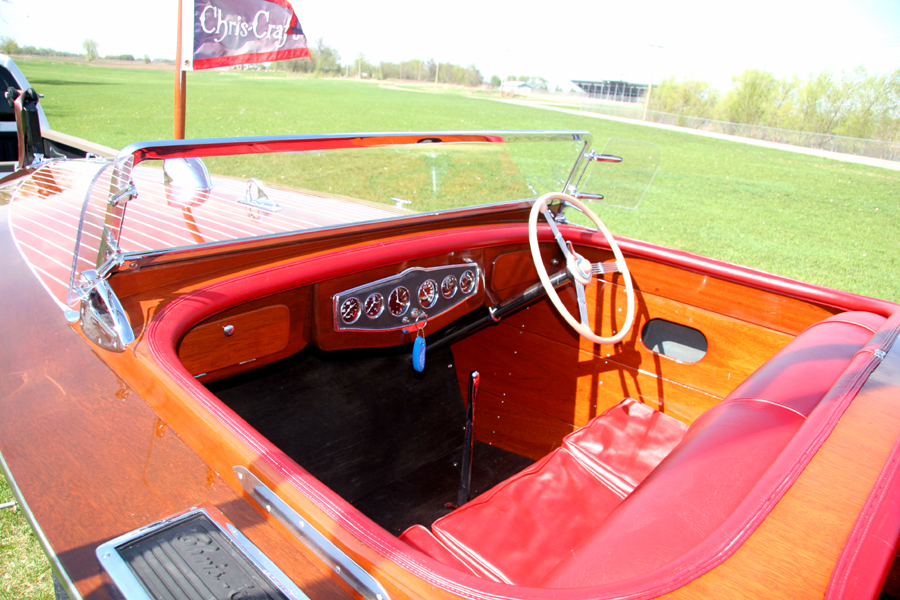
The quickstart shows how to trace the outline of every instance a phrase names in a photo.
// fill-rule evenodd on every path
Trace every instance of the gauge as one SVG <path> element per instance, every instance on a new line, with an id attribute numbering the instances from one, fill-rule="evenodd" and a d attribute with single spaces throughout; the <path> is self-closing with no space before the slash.
<path id="1" fill-rule="evenodd" d="M 351 324 L 357 321 L 361 314 L 361 304 L 358 298 L 352 297 L 343 302 L 340 308 L 341 317 L 344 323 Z"/>
<path id="2" fill-rule="evenodd" d="M 398 317 L 404 315 L 407 311 L 410 305 L 410 294 L 407 288 L 401 286 L 394 288 L 389 297 L 389 309 L 392 315 Z"/>
<path id="3" fill-rule="evenodd" d="M 477 285 L 477 280 L 474 274 L 471 270 L 466 270 L 461 274 L 459 281 L 459 287 L 462 292 L 468 294 L 474 291 Z"/>
<path id="4" fill-rule="evenodd" d="M 422 308 L 431 308 L 437 300 L 438 296 L 438 286 L 436 281 L 432 279 L 428 279 L 420 285 L 418 292 L 418 299 L 419 303 Z"/>
<path id="5" fill-rule="evenodd" d="M 364 307 L 366 316 L 372 319 L 376 319 L 382 314 L 384 307 L 384 297 L 379 293 L 371 293 L 366 299 Z"/>
<path id="6" fill-rule="evenodd" d="M 453 298 L 458 288 L 458 283 L 457 278 L 453 275 L 448 275 L 442 280 L 441 287 L 441 293 L 445 299 L 449 299 Z"/>

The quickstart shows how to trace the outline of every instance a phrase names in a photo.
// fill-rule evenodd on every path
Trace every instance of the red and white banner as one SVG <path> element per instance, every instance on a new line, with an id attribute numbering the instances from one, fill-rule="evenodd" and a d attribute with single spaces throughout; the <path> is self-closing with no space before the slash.
<path id="1" fill-rule="evenodd" d="M 199 70 L 240 64 L 276 61 L 309 56 L 306 37 L 288 0 L 182 0 L 183 70 Z"/>

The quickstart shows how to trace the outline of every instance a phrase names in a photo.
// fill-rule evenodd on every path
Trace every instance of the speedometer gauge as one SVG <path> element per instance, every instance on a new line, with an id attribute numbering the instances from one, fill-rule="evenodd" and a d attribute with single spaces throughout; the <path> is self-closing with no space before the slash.
<path id="1" fill-rule="evenodd" d="M 460 289 L 463 293 L 468 294 L 475 290 L 477 284 L 477 280 L 474 274 L 471 270 L 467 270 L 460 275 L 459 284 Z"/>
<path id="2" fill-rule="evenodd" d="M 438 294 L 438 286 L 436 281 L 432 279 L 428 279 L 421 284 L 418 290 L 418 299 L 419 303 L 422 308 L 431 308 L 437 300 Z"/>
<path id="3" fill-rule="evenodd" d="M 446 276 L 443 280 L 441 284 L 441 293 L 445 299 L 452 299 L 458 289 L 458 285 L 457 278 L 452 274 Z"/>
<path id="4" fill-rule="evenodd" d="M 397 317 L 404 315 L 410 307 L 410 294 L 408 289 L 402 286 L 394 288 L 389 297 L 388 302 L 390 313 Z"/>
<path id="5" fill-rule="evenodd" d="M 371 319 L 376 319 L 381 315 L 384 309 L 384 297 L 379 293 L 371 293 L 366 299 L 364 307 L 366 316 Z"/>
<path id="6" fill-rule="evenodd" d="M 341 317 L 344 323 L 351 324 L 357 321 L 361 314 L 361 303 L 356 297 L 350 297 L 341 304 L 340 311 Z"/>

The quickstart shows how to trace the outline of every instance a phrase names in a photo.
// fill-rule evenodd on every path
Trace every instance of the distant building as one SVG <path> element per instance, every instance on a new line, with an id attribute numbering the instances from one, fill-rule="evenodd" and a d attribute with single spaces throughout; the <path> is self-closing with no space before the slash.
<path id="1" fill-rule="evenodd" d="M 623 81 L 600 80 L 594 81 L 572 80 L 572 82 L 587 94 L 590 98 L 613 101 L 638 103 L 643 101 L 644 96 L 648 88 L 648 84 L 642 84 Z"/>
<path id="2" fill-rule="evenodd" d="M 502 95 L 508 95 L 512 96 L 517 95 L 527 95 L 531 93 L 532 88 L 527 82 L 511 80 L 502 82 L 500 89 Z"/>

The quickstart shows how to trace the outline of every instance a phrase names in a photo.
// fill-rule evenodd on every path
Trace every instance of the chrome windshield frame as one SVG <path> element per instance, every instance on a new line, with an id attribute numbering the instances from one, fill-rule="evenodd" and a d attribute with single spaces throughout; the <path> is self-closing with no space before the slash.
<path id="1" fill-rule="evenodd" d="M 119 271 L 130 270 L 151 264 L 162 264 L 186 259 L 190 255 L 208 255 L 294 241 L 299 237 L 318 236 L 334 229 L 370 225 L 379 221 L 396 222 L 408 225 L 422 219 L 422 212 L 383 219 L 257 236 L 233 240 L 145 251 L 123 252 L 120 245 L 128 204 L 137 197 L 132 180 L 132 171 L 143 161 L 173 159 L 283 153 L 301 153 L 337 149 L 401 146 L 429 143 L 474 143 L 497 144 L 524 142 L 575 142 L 581 150 L 573 154 L 564 189 L 574 178 L 592 141 L 592 133 L 585 131 L 534 130 L 530 131 L 429 131 L 327 134 L 195 139 L 142 142 L 129 145 L 122 149 L 113 161 L 100 252 L 95 261 L 97 270 L 105 276 Z M 508 211 L 511 204 L 517 211 L 525 201 L 529 207 L 531 199 L 523 198 L 494 204 L 476 205 L 478 213 L 494 210 Z M 426 213 L 431 218 L 451 218 L 474 209 L 453 208 Z M 73 295 L 83 295 L 86 290 L 77 290 Z"/>

